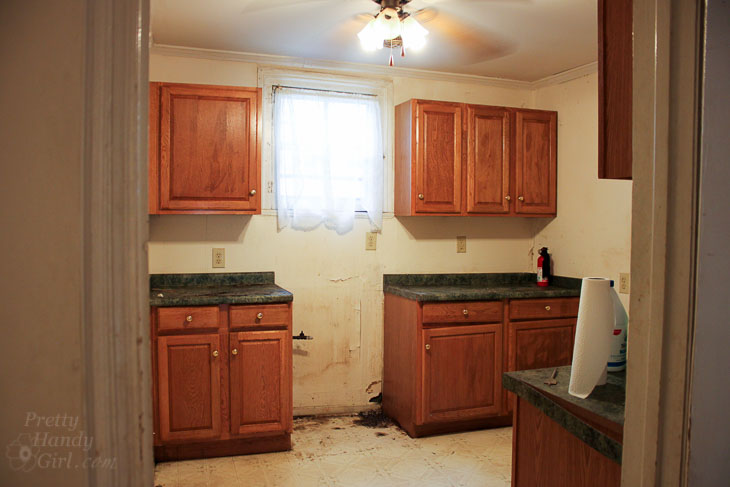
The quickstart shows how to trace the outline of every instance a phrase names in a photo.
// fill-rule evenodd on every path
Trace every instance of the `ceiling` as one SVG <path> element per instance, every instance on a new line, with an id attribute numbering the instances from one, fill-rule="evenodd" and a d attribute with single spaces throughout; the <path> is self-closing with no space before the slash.
<path id="1" fill-rule="evenodd" d="M 423 11 L 416 17 L 430 33 L 425 47 L 417 52 L 409 52 L 404 59 L 394 50 L 395 66 L 526 81 L 533 81 L 597 61 L 597 0 L 413 0 L 404 8 L 410 12 Z M 308 59 L 386 65 L 390 50 L 363 52 L 356 34 L 368 21 L 366 14 L 375 15 L 380 7 L 371 0 L 151 0 L 151 30 L 155 44 L 299 57 Z"/>

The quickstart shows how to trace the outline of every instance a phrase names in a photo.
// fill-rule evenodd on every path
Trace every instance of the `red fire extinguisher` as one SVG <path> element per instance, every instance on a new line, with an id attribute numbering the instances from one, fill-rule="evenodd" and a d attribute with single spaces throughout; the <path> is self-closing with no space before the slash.
<path id="1" fill-rule="evenodd" d="M 543 287 L 547 287 L 549 283 L 550 269 L 550 258 L 547 247 L 542 247 L 539 252 L 539 256 L 537 262 L 537 285 Z"/>

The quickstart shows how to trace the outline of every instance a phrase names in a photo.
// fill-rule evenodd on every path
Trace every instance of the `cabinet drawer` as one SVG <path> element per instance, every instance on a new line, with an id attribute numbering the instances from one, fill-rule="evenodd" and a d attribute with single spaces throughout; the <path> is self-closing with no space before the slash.
<path id="1" fill-rule="evenodd" d="M 463 302 L 423 303 L 423 323 L 466 323 L 471 322 L 486 323 L 501 322 L 503 314 L 503 306 L 501 301 L 491 301 L 487 302 L 471 301 Z"/>
<path id="2" fill-rule="evenodd" d="M 157 327 L 159 332 L 192 329 L 197 329 L 218 328 L 219 324 L 219 311 L 217 306 L 210 306 L 206 307 L 168 307 L 158 308 L 158 320 Z"/>
<path id="3" fill-rule="evenodd" d="M 289 322 L 289 307 L 285 304 L 277 304 L 273 305 L 252 305 L 230 306 L 230 327 L 239 327 L 244 326 L 248 327 L 253 326 L 259 327 L 264 326 L 288 326 Z"/>
<path id="4" fill-rule="evenodd" d="M 538 319 L 546 319 L 568 317 L 574 317 L 578 315 L 579 298 L 574 298 L 528 299 L 510 300 L 509 316 L 511 320 Z"/>

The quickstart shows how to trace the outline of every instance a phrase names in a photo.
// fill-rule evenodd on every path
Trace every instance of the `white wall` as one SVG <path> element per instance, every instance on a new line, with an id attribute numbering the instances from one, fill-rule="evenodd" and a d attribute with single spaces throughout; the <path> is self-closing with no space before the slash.
<path id="1" fill-rule="evenodd" d="M 535 108 L 558 110 L 558 165 L 557 218 L 550 220 L 535 221 L 535 252 L 545 245 L 553 257 L 553 274 L 581 277 L 591 276 L 608 277 L 618 282 L 619 273 L 630 271 L 632 181 L 598 179 L 597 147 L 598 127 L 598 78 L 596 73 L 573 80 L 535 90 Z M 620 294 L 624 306 L 628 312 L 629 294 Z"/>
<path id="2" fill-rule="evenodd" d="M 61 0 L 50 2 L 0 1 L 0 63 L 3 67 L 0 77 L 0 146 L 2 150 L 0 169 L 0 256 L 0 306 L 3 328 L 0 343 L 0 395 L 2 402 L 0 421 L 0 484 L 16 486 L 54 485 L 59 486 L 85 485 L 85 470 L 73 468 L 82 458 L 84 452 L 74 448 L 39 448 L 35 453 L 62 456 L 72 453 L 72 467 L 35 464 L 32 458 L 27 464 L 11 464 L 6 454 L 17 457 L 20 444 L 10 445 L 16 439 L 26 446 L 33 434 L 77 435 L 85 429 L 83 416 L 82 337 L 82 189 L 83 81 L 85 48 L 86 2 L 82 0 Z M 73 432 L 54 425 L 27 423 L 28 414 L 43 416 L 66 415 L 80 419 Z"/>
<path id="3" fill-rule="evenodd" d="M 630 210 L 630 183 L 599 182 L 608 201 L 624 201 L 617 211 L 607 204 L 574 207 L 584 187 L 596 179 L 597 118 L 595 76 L 538 91 L 397 77 L 393 79 L 394 103 L 417 98 L 509 106 L 530 107 L 537 101 L 540 108 L 559 109 L 559 161 L 558 218 L 553 225 L 531 219 L 474 217 L 434 217 L 386 218 L 375 252 L 364 250 L 367 220 L 357 219 L 354 231 L 342 236 L 321 228 L 311 232 L 277 231 L 275 216 L 159 216 L 150 218 L 150 273 L 215 272 L 211 267 L 211 247 L 226 247 L 227 271 L 275 271 L 277 283 L 294 293 L 294 332 L 302 330 L 316 338 L 312 341 L 294 343 L 294 397 L 295 415 L 361 409 L 380 389 L 382 374 L 382 273 L 475 272 L 534 272 L 532 250 L 539 235 L 538 245 L 548 245 L 556 257 L 556 274 L 578 276 L 628 270 L 630 221 L 623 215 Z M 159 81 L 256 86 L 257 65 L 232 61 L 207 60 L 152 54 L 150 62 L 150 80 Z M 605 215 L 609 226 L 602 232 L 613 237 L 602 240 L 593 234 L 577 234 L 570 229 L 593 224 L 595 214 L 590 211 L 619 212 L 618 216 Z M 455 236 L 468 236 L 468 253 L 455 254 Z M 596 252 L 606 256 L 601 268 L 596 268 L 582 262 Z M 570 238 L 571 231 L 574 237 L 588 239 L 587 249 Z"/>

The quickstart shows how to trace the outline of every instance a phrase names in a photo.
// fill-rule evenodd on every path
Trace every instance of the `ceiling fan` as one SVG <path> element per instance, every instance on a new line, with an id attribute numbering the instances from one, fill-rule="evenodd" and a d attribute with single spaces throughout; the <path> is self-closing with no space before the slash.
<path id="1" fill-rule="evenodd" d="M 266 11 L 284 9 L 310 10 L 315 9 L 336 9 L 344 14 L 349 11 L 349 20 L 334 26 L 327 37 L 331 43 L 340 46 L 349 45 L 357 35 L 364 50 L 371 51 L 385 48 L 391 50 L 389 65 L 394 65 L 393 49 L 400 49 L 402 57 L 407 51 L 417 51 L 425 45 L 427 36 L 430 44 L 434 45 L 438 54 L 442 59 L 447 49 L 452 62 L 460 64 L 472 64 L 501 57 L 514 51 L 514 43 L 489 31 L 463 11 L 460 5 L 482 3 L 522 3 L 528 0 L 370 0 L 379 6 L 375 13 L 363 13 L 364 0 L 270 0 L 266 2 L 252 2 L 245 10 L 250 14 Z"/>
<path id="2" fill-rule="evenodd" d="M 372 0 L 381 7 L 379 11 L 358 34 L 362 46 L 366 51 L 384 48 L 391 48 L 389 63 L 390 67 L 394 65 L 392 47 L 400 48 L 402 57 L 405 57 L 405 48 L 418 50 L 425 45 L 428 31 L 408 12 L 403 8 L 412 0 Z"/>

